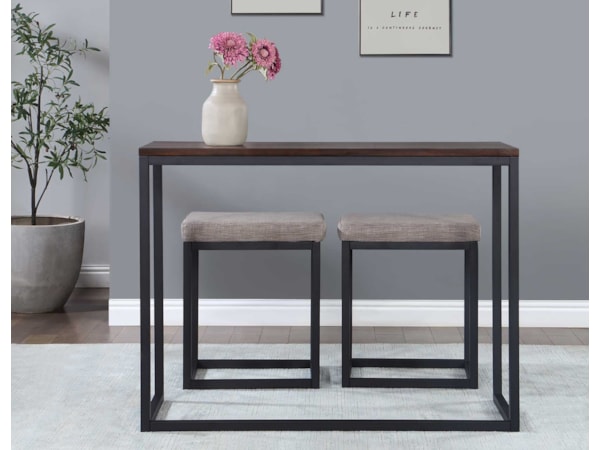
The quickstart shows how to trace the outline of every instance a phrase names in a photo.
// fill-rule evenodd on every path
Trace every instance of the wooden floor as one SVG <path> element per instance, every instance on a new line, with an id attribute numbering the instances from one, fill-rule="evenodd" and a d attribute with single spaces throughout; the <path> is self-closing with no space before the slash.
<path id="1" fill-rule="evenodd" d="M 108 289 L 76 289 L 63 311 L 45 314 L 11 314 L 11 342 L 27 344 L 70 343 L 139 343 L 139 327 L 108 326 Z M 359 343 L 457 343 L 463 341 L 463 327 L 353 327 L 353 341 Z M 203 343 L 309 343 L 309 327 L 270 327 L 200 327 L 199 338 Z M 520 328 L 520 343 L 527 345 L 589 345 L 589 329 L 549 328 Z M 341 339 L 341 327 L 321 327 L 321 343 L 339 343 Z M 182 327 L 165 327 L 165 343 L 182 343 Z M 490 328 L 480 328 L 479 337 L 480 342 L 487 343 L 491 342 Z"/>

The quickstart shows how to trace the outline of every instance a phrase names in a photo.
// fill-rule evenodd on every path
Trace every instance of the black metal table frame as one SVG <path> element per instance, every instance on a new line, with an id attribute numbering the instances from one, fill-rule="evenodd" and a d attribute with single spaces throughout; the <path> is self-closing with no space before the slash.
<path id="1" fill-rule="evenodd" d="M 140 295 L 141 431 L 358 431 L 519 431 L 520 422 L 519 383 L 519 187 L 518 176 L 519 158 L 514 156 L 274 156 L 149 156 L 139 155 L 140 267 Z M 164 401 L 163 255 L 162 166 L 184 165 L 339 166 L 492 166 L 492 330 L 493 400 L 501 417 L 496 420 L 456 419 L 421 420 L 401 419 L 251 419 L 229 420 L 207 419 L 185 420 L 157 419 L 158 414 Z M 502 254 L 502 166 L 508 167 L 508 401 L 504 396 L 502 386 Z M 152 388 L 151 285 L 153 281 L 154 289 L 154 394 Z M 151 243 L 154 251 L 151 258 Z"/>

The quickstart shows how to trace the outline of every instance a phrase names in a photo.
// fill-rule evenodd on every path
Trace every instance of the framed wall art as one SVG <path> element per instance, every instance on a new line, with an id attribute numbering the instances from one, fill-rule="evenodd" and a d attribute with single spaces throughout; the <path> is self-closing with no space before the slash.
<path id="1" fill-rule="evenodd" d="M 323 0 L 231 0 L 231 14 L 319 14 L 323 14 Z"/>
<path id="2" fill-rule="evenodd" d="M 451 0 L 360 0 L 360 55 L 445 55 L 450 56 L 452 52 L 451 37 Z"/>

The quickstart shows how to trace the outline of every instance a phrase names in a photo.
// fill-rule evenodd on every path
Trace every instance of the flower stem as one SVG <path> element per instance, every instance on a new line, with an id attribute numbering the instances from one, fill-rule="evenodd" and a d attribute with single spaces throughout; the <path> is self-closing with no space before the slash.
<path id="1" fill-rule="evenodd" d="M 213 59 L 214 61 L 217 65 L 218 66 L 221 73 L 221 79 L 224 79 L 225 71 L 223 67 L 219 63 L 216 58 L 216 54 L 217 53 L 213 52 Z"/>
<path id="2" fill-rule="evenodd" d="M 240 79 L 249 72 L 254 69 L 253 65 L 251 65 L 245 69 L 237 78 L 233 78 L 231 79 L 235 79 L 239 80 Z"/>
<path id="3" fill-rule="evenodd" d="M 235 79 L 238 74 L 239 73 L 243 71 L 251 62 L 252 61 L 248 61 L 234 73 L 231 78 L 232 80 Z"/>

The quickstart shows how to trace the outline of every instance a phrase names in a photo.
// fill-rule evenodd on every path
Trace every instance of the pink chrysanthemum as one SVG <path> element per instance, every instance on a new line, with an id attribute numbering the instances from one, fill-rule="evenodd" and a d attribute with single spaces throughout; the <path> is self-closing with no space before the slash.
<path id="1" fill-rule="evenodd" d="M 246 59 L 249 54 L 246 41 L 241 34 L 232 32 L 221 32 L 214 36 L 210 39 L 209 48 L 222 55 L 224 63 L 229 66 L 232 66 Z"/>
<path id="2" fill-rule="evenodd" d="M 274 44 L 270 41 L 264 39 L 260 39 L 255 42 L 252 46 L 252 54 L 255 61 L 258 65 L 266 69 L 269 69 L 276 59 L 277 55 L 277 50 Z"/>
<path id="3" fill-rule="evenodd" d="M 281 69 L 281 58 L 279 57 L 279 53 L 277 49 L 276 50 L 276 56 L 275 60 L 272 65 L 268 68 L 267 73 L 267 79 L 272 80 L 275 76 Z"/>

